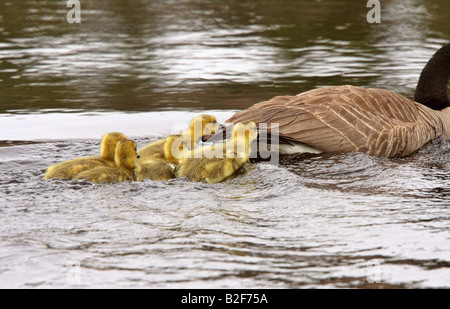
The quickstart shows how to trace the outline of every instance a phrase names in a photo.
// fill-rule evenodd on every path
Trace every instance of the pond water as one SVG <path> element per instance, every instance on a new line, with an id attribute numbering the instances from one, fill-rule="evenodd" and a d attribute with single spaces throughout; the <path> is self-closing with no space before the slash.
<path id="1" fill-rule="evenodd" d="M 72 158 L 97 154 L 102 134 L 119 130 L 142 145 L 186 127 L 191 118 L 200 113 L 212 113 L 222 122 L 239 110 L 277 95 L 291 95 L 322 86 L 348 84 L 389 89 L 412 98 L 421 69 L 434 52 L 450 38 L 450 6 L 447 0 L 382 1 L 380 24 L 367 23 L 365 1 L 336 0 L 314 1 L 213 1 L 191 0 L 81 1 L 81 23 L 68 24 L 66 1 L 1 1 L 0 10 L 0 288 L 112 288 L 450 288 L 450 141 L 436 140 L 406 158 L 377 158 L 358 153 L 309 155 L 280 157 L 277 165 L 252 162 L 245 165 L 243 171 L 229 181 L 213 185 L 190 182 L 185 179 L 104 184 L 93 184 L 86 181 L 42 180 L 46 166 Z"/>

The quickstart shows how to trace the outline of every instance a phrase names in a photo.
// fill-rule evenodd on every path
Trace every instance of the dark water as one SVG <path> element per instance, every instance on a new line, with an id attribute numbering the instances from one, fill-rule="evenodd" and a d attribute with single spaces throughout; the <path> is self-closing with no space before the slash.
<path id="1" fill-rule="evenodd" d="M 214 186 L 178 179 L 165 182 L 94 184 L 85 181 L 41 180 L 46 166 L 74 157 L 96 155 L 100 137 L 106 132 L 120 130 L 137 141 L 139 146 L 184 127 L 191 117 L 201 112 L 215 114 L 221 122 L 239 110 L 276 95 L 297 93 L 322 86 L 348 84 L 389 89 L 412 98 L 420 70 L 435 50 L 450 39 L 450 6 L 447 0 L 382 1 L 381 24 L 367 24 L 365 1 L 194 1 L 82 1 L 80 25 L 66 22 L 66 1 L 1 1 L 0 2 L 0 287 L 65 287 L 240 288 L 326 288 L 330 287 L 401 288 L 450 287 L 450 142 L 437 140 L 407 158 L 385 159 L 359 154 L 293 156 L 280 158 L 279 165 L 249 163 L 235 179 Z"/>

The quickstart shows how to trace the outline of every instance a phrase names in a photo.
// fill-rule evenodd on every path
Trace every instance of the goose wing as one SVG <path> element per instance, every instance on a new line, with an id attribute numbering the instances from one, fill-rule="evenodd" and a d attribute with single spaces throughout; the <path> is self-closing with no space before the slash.
<path id="1" fill-rule="evenodd" d="M 434 114 L 408 98 L 387 90 L 371 88 L 363 88 L 351 86 L 337 86 L 316 89 L 302 93 L 296 96 L 280 96 L 264 102 L 258 103 L 247 109 L 237 113 L 227 120 L 228 123 L 235 123 L 247 120 L 251 120 L 258 124 L 267 123 L 268 127 L 272 124 L 278 124 L 280 139 L 285 139 L 306 144 L 321 151 L 333 153 L 359 151 L 378 156 L 387 156 L 406 155 L 420 148 L 424 143 L 437 136 L 437 132 L 433 128 L 438 122 Z"/>

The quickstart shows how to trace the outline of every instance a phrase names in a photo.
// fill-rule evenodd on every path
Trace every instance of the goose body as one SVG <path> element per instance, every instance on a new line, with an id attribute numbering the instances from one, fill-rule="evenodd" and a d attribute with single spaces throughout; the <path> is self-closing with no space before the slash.
<path id="1" fill-rule="evenodd" d="M 333 153 L 358 151 L 367 153 L 371 155 L 388 157 L 408 155 L 416 150 L 429 141 L 443 134 L 448 135 L 448 129 L 442 119 L 436 112 L 418 103 L 391 91 L 380 89 L 349 86 L 339 86 L 321 88 L 305 92 L 295 96 L 284 96 L 276 97 L 268 101 L 259 103 L 250 108 L 236 114 L 227 121 L 233 123 L 248 120 L 260 123 L 277 124 L 279 132 L 280 139 L 285 139 L 287 143 L 300 150 L 301 144 L 310 148 L 303 152 L 326 152 Z M 285 146 L 284 148 L 288 152 L 290 148 Z"/>
<path id="2" fill-rule="evenodd" d="M 114 158 L 116 145 L 119 141 L 128 139 L 124 134 L 117 132 L 112 132 L 104 135 L 101 142 L 101 152 L 99 157 L 91 157 L 79 158 L 67 161 L 54 165 L 48 167 L 45 174 L 44 179 L 61 178 L 71 179 L 77 174 L 86 170 L 99 166 L 114 167 L 115 165 Z"/>
<path id="3" fill-rule="evenodd" d="M 300 152 L 326 152 L 333 153 L 357 151 L 380 157 L 404 156 L 412 153 L 428 142 L 440 136 L 450 140 L 450 104 L 447 94 L 447 84 L 450 77 L 450 43 L 440 49 L 427 64 L 421 74 L 415 96 L 417 102 L 389 90 L 357 87 L 350 85 L 319 88 L 301 93 L 295 96 L 277 96 L 268 101 L 258 103 L 245 110 L 238 112 L 225 122 L 236 123 L 244 121 L 252 121 L 259 125 L 265 123 L 269 129 L 274 123 L 278 125 L 280 145 L 280 153 L 289 153 L 296 149 Z M 437 106 L 442 110 L 434 110 Z"/>
<path id="4" fill-rule="evenodd" d="M 203 114 L 193 118 L 190 123 L 189 128 L 185 131 L 177 135 L 179 137 L 183 140 L 184 144 L 191 149 L 195 148 L 195 146 L 203 136 L 209 134 L 213 133 L 219 129 L 219 125 L 216 118 L 211 115 Z M 165 155 L 164 146 L 166 142 L 166 139 L 160 139 L 147 145 L 139 150 L 139 154 L 142 158 L 149 157 L 164 159 Z"/>
<path id="5" fill-rule="evenodd" d="M 203 146 L 181 158 L 179 162 L 177 174 L 178 177 L 186 177 L 193 181 L 211 183 L 218 183 L 223 181 L 234 174 L 243 164 L 249 160 L 250 152 L 250 145 L 257 137 L 257 126 L 252 122 L 245 122 L 234 125 L 233 131 L 233 135 L 230 140 L 224 142 L 217 145 Z"/>
<path id="6" fill-rule="evenodd" d="M 113 182 L 129 180 L 134 180 L 134 176 L 135 162 L 138 157 L 136 149 L 136 142 L 129 140 L 118 141 L 116 146 L 114 159 L 115 163 L 115 167 L 105 166 L 99 166 L 84 171 L 74 176 L 73 179 L 77 180 L 84 179 L 93 182 Z"/>

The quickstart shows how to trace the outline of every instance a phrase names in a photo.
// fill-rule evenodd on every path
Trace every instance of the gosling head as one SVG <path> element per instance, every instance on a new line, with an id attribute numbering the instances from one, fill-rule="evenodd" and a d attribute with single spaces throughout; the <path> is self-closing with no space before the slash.
<path id="1" fill-rule="evenodd" d="M 114 161 L 115 155 L 116 144 L 120 141 L 125 140 L 127 140 L 127 138 L 124 134 L 117 132 L 112 132 L 104 135 L 102 139 L 101 146 L 101 157 L 106 160 L 109 160 Z"/>
<path id="2" fill-rule="evenodd" d="M 182 153 L 188 149 L 188 147 L 181 137 L 177 135 L 172 135 L 168 137 L 167 136 L 164 146 L 164 152 L 166 160 L 177 164 L 182 155 Z"/>
<path id="3" fill-rule="evenodd" d="M 130 170 L 134 170 L 135 166 L 135 160 L 140 157 L 137 153 L 137 145 L 134 141 L 128 140 L 122 140 L 117 143 L 115 151 L 115 155 L 114 159 L 117 166 Z"/>
<path id="4" fill-rule="evenodd" d="M 214 133 L 222 127 L 217 121 L 216 117 L 206 114 L 202 114 L 197 116 L 192 119 L 188 131 L 187 131 L 191 146 L 192 147 L 198 142 L 199 142 L 202 137 Z"/>

